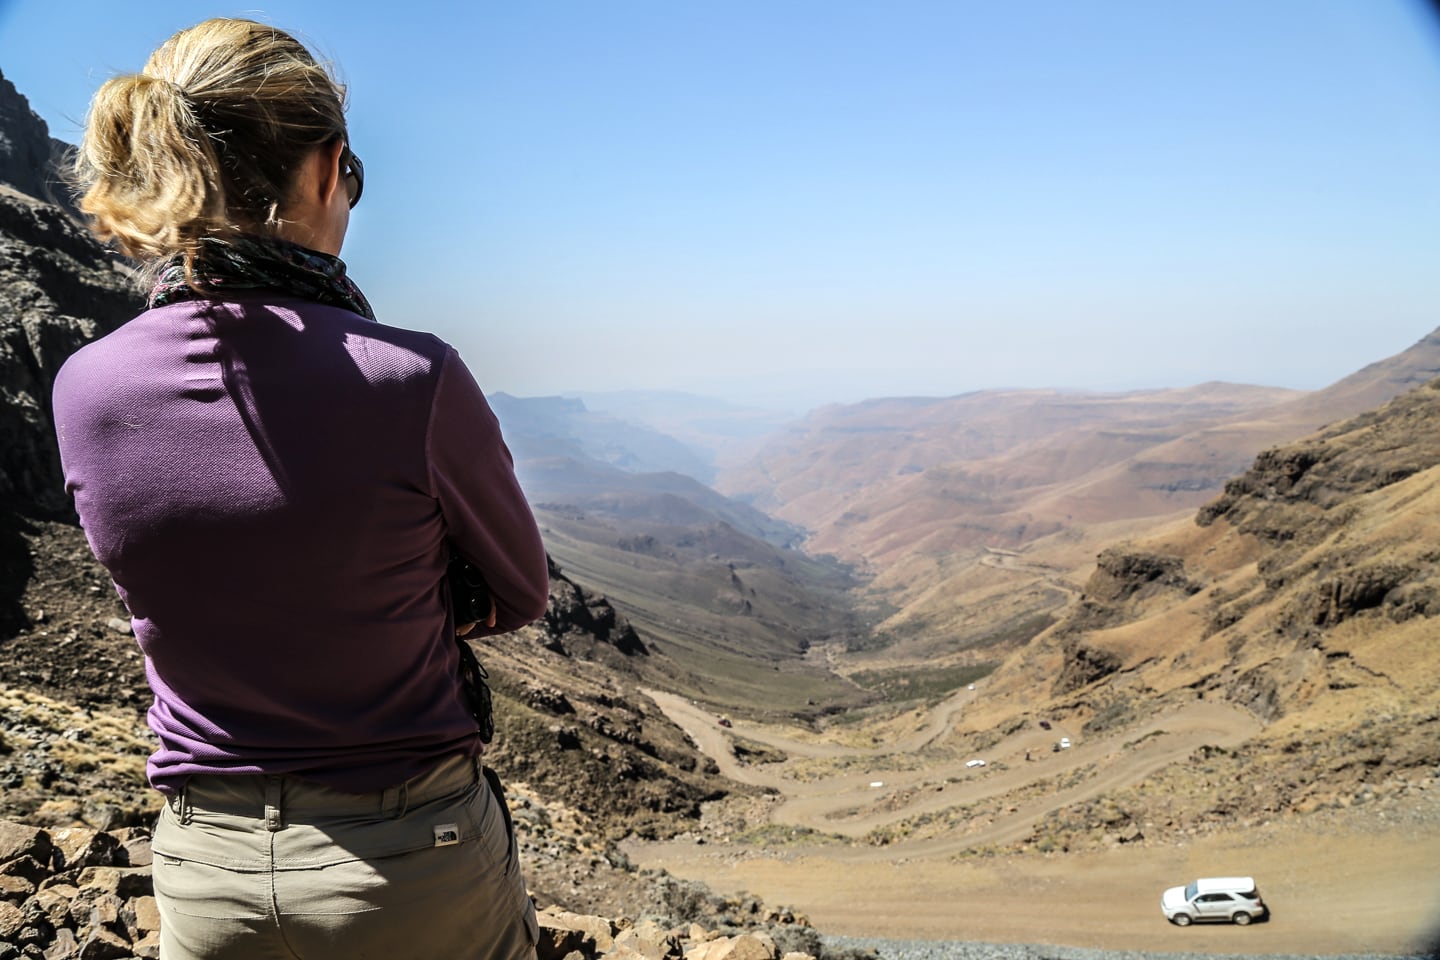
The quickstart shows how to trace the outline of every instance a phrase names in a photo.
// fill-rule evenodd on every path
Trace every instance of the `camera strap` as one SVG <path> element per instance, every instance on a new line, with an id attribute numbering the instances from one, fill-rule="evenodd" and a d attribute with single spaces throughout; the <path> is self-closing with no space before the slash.
<path id="1" fill-rule="evenodd" d="M 488 745 L 494 737 L 494 721 L 491 691 L 486 682 L 488 673 L 479 661 L 469 643 L 461 636 L 455 638 L 460 651 L 460 675 L 462 690 L 469 710 L 477 724 L 481 741 Z"/>

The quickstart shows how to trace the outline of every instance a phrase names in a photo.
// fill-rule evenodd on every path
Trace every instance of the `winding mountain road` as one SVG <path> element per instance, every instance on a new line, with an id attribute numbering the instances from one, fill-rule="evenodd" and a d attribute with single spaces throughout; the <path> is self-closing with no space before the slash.
<path id="1" fill-rule="evenodd" d="M 1260 732 L 1260 723 L 1239 708 L 1217 702 L 1197 701 L 1115 736 L 1079 741 L 1076 733 L 1059 728 L 1046 732 L 1030 726 L 1005 738 L 984 753 L 985 767 L 966 767 L 965 760 L 938 754 L 932 762 L 915 761 L 922 750 L 949 734 L 976 692 L 964 690 L 937 704 L 920 730 L 898 742 L 869 749 L 809 742 L 740 720 L 727 730 L 712 713 L 686 699 L 658 691 L 644 691 L 716 764 L 723 775 L 740 782 L 775 789 L 783 798 L 771 811 L 771 822 L 858 839 L 877 829 L 917 816 L 1021 793 L 1034 784 L 1049 784 L 1038 795 L 1009 804 L 985 823 L 937 837 L 895 842 L 885 846 L 853 846 L 838 855 L 847 860 L 889 861 L 899 857 L 936 857 L 952 855 L 969 848 L 1013 842 L 1026 836 L 1049 812 L 1129 786 L 1172 763 L 1182 762 L 1203 744 L 1231 748 Z M 779 763 L 750 764 L 738 760 L 732 747 L 734 735 L 786 752 L 789 759 Z M 835 775 L 796 779 L 792 769 L 797 759 L 849 760 Z M 1048 744 L 1062 735 L 1077 739 L 1073 748 L 1052 753 Z M 885 761 L 904 756 L 903 769 Z M 867 761 L 858 772 L 855 760 Z"/>
<path id="2" fill-rule="evenodd" d="M 1440 833 L 1424 810 L 1437 801 L 1429 794 L 1393 823 L 1381 811 L 1369 826 L 1316 836 L 1317 821 L 1299 820 L 1237 834 L 1223 833 L 1165 845 L 1129 844 L 1087 853 L 957 857 L 957 853 L 1023 839 L 1053 810 L 1132 785 L 1169 764 L 1185 763 L 1201 745 L 1234 747 L 1260 731 L 1250 715 L 1219 702 L 1197 701 L 1117 735 L 1078 739 L 1078 730 L 1023 728 L 984 751 L 985 767 L 968 768 L 945 740 L 984 685 L 937 704 L 918 731 L 899 742 L 869 748 L 816 742 L 742 721 L 726 730 L 712 713 L 683 698 L 648 690 L 648 694 L 731 779 L 779 791 L 765 814 L 772 825 L 814 828 L 821 836 L 778 831 L 759 843 L 691 836 L 662 841 L 627 841 L 623 849 L 639 864 L 706 881 L 718 890 L 745 890 L 805 912 L 825 932 L 992 942 L 1055 943 L 1130 951 L 1312 955 L 1413 952 L 1418 937 L 1440 914 L 1440 887 L 1432 869 L 1440 857 Z M 1159 913 L 1159 894 L 1165 887 L 1204 875 L 1256 875 L 1275 915 L 1269 923 L 1176 931 Z M 904 838 L 903 820 L 969 806 L 973 809 L 927 837 Z M 737 760 L 732 746 L 737 736 L 786 752 L 785 761 L 750 765 Z M 893 824 L 900 839 L 882 846 L 858 838 Z M 1075 740 L 1072 749 L 1050 752 L 1050 743 L 1061 735 Z M 823 834 L 854 838 L 845 844 Z"/>

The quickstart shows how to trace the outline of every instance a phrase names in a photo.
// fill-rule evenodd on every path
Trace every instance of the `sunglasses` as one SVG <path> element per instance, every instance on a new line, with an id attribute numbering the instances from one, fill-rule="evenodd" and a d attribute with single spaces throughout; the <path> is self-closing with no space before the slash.
<path id="1" fill-rule="evenodd" d="M 343 177 L 348 197 L 349 207 L 353 209 L 358 203 L 363 193 L 364 183 L 364 167 L 359 157 L 352 152 L 347 144 L 343 149 L 340 159 L 341 172 Z"/>

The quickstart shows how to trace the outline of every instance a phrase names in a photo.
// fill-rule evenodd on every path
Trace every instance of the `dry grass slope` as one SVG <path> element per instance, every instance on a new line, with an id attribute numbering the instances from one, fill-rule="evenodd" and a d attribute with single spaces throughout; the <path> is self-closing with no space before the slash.
<path id="1" fill-rule="evenodd" d="M 1038 678 L 1052 678 L 1053 710 L 1095 731 L 1129 723 L 1187 698 L 1220 699 L 1243 706 L 1266 724 L 1262 734 L 1219 763 L 1243 776 L 1244 788 L 1222 804 L 1234 815 L 1256 819 L 1279 810 L 1306 810 L 1349 803 L 1367 791 L 1396 789 L 1432 774 L 1440 763 L 1440 643 L 1435 642 L 1433 617 L 1440 615 L 1440 550 L 1435 547 L 1440 526 L 1440 391 L 1438 381 L 1308 440 L 1267 452 L 1192 522 L 1103 553 L 1082 600 L 1064 620 L 1006 663 L 990 680 L 995 699 L 1018 706 L 1029 701 Z M 1174 770 L 1139 792 L 1157 798 L 1176 786 Z"/>

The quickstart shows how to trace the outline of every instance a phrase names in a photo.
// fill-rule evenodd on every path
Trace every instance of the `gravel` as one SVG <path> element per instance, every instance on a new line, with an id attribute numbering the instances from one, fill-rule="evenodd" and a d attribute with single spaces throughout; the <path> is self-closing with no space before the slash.
<path id="1" fill-rule="evenodd" d="M 1038 944 L 1014 944 L 869 938 L 826 935 L 822 937 L 827 958 L 850 958 L 862 955 L 878 956 L 883 960 L 1412 960 L 1437 957 L 1437 952 L 1403 955 L 1375 954 L 1329 954 L 1325 955 L 1277 954 L 1256 955 L 1106 950 Z"/>

